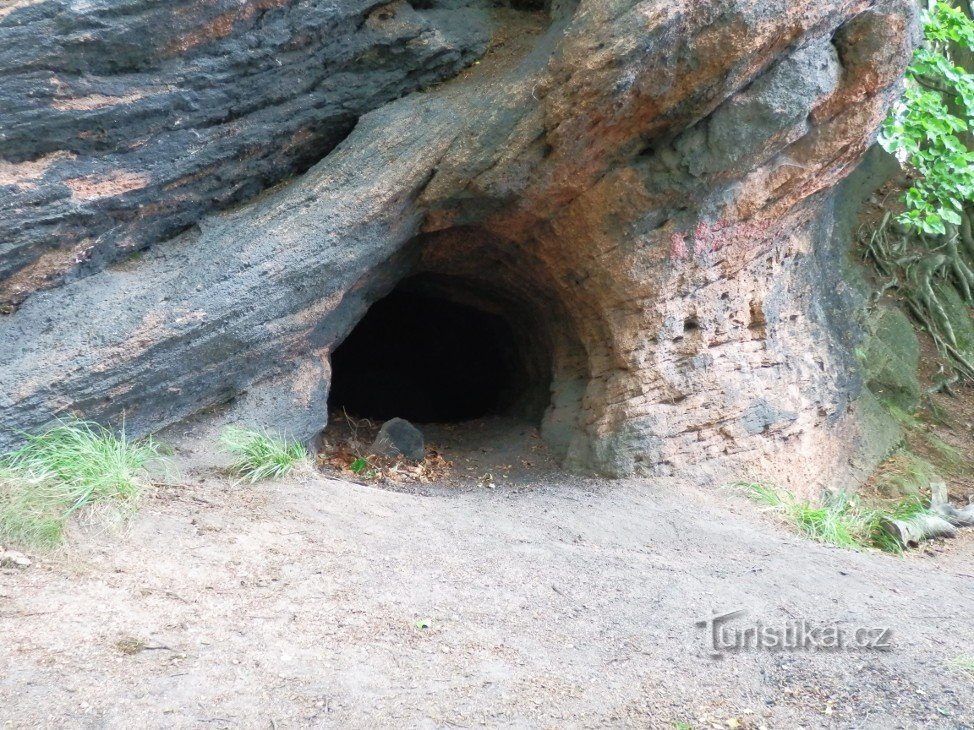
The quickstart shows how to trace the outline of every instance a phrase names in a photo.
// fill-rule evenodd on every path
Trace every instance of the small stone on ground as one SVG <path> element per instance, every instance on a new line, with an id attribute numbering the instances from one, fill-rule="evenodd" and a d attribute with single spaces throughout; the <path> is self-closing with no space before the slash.
<path id="1" fill-rule="evenodd" d="M 31 560 L 26 556 L 19 552 L 11 550 L 4 551 L 0 547 L 0 568 L 27 568 L 31 566 Z"/>
<path id="2" fill-rule="evenodd" d="M 372 446 L 372 452 L 378 455 L 392 457 L 401 456 L 414 461 L 422 461 L 425 457 L 425 444 L 423 434 L 407 420 L 400 418 L 394 418 L 383 424 Z"/>

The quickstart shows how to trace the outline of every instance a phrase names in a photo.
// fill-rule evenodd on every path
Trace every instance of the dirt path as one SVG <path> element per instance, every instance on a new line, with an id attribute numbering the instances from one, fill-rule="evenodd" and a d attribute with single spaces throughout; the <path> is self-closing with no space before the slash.
<path id="1" fill-rule="evenodd" d="M 188 476 L 192 487 L 162 490 L 150 499 L 124 535 L 84 535 L 71 551 L 22 571 L 0 570 L 0 725 L 15 727 L 659 727 L 839 727 L 974 727 L 974 679 L 945 665 L 957 656 L 974 654 L 974 541 L 966 539 L 936 558 L 919 555 L 905 560 L 820 547 L 788 534 L 727 495 L 641 481 L 607 483 L 566 478 L 554 483 L 415 494 L 395 493 L 308 476 L 251 488 L 233 487 L 221 478 Z M 853 627 L 890 627 L 892 651 L 746 651 L 712 659 L 696 620 L 739 608 L 749 611 L 733 625 L 778 624 L 794 619 Z"/>

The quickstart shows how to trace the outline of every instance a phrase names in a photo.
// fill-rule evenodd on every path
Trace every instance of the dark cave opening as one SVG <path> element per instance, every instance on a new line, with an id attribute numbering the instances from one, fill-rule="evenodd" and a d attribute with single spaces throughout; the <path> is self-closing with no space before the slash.
<path id="1" fill-rule="evenodd" d="M 406 280 L 384 298 L 376 302 L 332 355 L 332 381 L 329 402 L 331 412 L 380 421 L 400 417 L 418 423 L 455 423 L 494 415 L 539 416 L 537 404 L 542 401 L 541 410 L 547 404 L 550 370 L 536 361 L 548 359 L 544 352 L 525 352 L 531 341 L 509 309 L 486 306 L 478 296 L 469 297 L 469 283 L 419 277 Z"/>

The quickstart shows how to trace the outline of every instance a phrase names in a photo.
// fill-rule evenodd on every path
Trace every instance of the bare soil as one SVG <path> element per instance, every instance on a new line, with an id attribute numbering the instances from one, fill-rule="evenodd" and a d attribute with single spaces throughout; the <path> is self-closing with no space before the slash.
<path id="1" fill-rule="evenodd" d="M 872 552 L 857 553 L 809 543 L 716 485 L 704 489 L 670 481 L 601 481 L 506 465 L 535 458 L 530 431 L 507 430 L 510 448 L 476 456 L 477 448 L 450 447 L 454 472 L 476 476 L 397 492 L 331 479 L 309 470 L 282 481 L 242 487 L 221 475 L 203 447 L 179 449 L 180 485 L 155 489 L 125 529 L 79 530 L 60 554 L 38 558 L 28 570 L 0 569 L 0 727 L 245 727 L 580 727 L 867 728 L 974 727 L 974 677 L 949 666 L 956 658 L 974 655 L 974 540 L 971 535 L 903 559 Z M 780 626 L 800 618 L 817 625 L 890 628 L 891 650 L 744 650 L 713 658 L 697 620 L 739 609 L 748 612 L 733 624 Z"/>
<path id="2" fill-rule="evenodd" d="M 377 422 L 333 414 L 324 436 L 322 451 L 318 456 L 318 463 L 324 474 L 364 485 L 417 494 L 437 494 L 445 487 L 455 490 L 507 487 L 516 491 L 526 485 L 560 480 L 563 476 L 557 462 L 545 447 L 538 428 L 519 420 L 502 417 L 489 417 L 462 423 L 420 425 L 426 441 L 427 457 L 421 465 L 402 460 L 378 457 L 369 452 L 381 425 Z"/>

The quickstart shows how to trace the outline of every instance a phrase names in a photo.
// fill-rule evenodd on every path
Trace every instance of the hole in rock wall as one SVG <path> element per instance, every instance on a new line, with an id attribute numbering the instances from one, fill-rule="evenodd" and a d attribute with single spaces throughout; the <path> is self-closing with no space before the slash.
<path id="1" fill-rule="evenodd" d="M 510 0 L 511 7 L 517 10 L 528 11 L 540 11 L 546 9 L 546 0 Z"/>
<path id="2" fill-rule="evenodd" d="M 548 353 L 523 332 L 524 322 L 510 321 L 503 308 L 494 304 L 474 283 L 450 278 L 420 275 L 406 280 L 384 298 L 376 302 L 332 356 L 332 380 L 330 402 L 331 410 L 378 421 L 399 417 L 418 423 L 454 423 L 494 415 L 516 416 L 538 420 L 548 398 L 551 366 Z M 460 294 L 480 293 L 465 302 Z"/>
<path id="3" fill-rule="evenodd" d="M 517 353 L 510 327 L 500 317 L 440 298 L 406 290 L 398 290 L 376 303 L 333 356 L 332 407 L 361 417 L 383 420 L 399 416 L 418 423 L 465 421 L 498 412 L 510 397 L 515 384 Z"/>
<path id="4" fill-rule="evenodd" d="M 418 236 L 403 249 L 407 254 L 390 262 L 383 280 L 399 282 L 376 299 L 332 352 L 329 409 L 336 440 L 363 418 L 374 424 L 399 416 L 422 426 L 433 442 L 444 447 L 438 433 L 469 449 L 492 433 L 488 452 L 505 451 L 499 444 L 519 433 L 522 446 L 530 451 L 539 435 L 553 458 L 564 459 L 574 444 L 585 444 L 583 420 L 592 371 L 589 353 L 582 340 L 579 288 L 566 276 L 559 258 L 549 259 L 531 241 L 516 242 L 474 227 L 459 227 Z"/>

